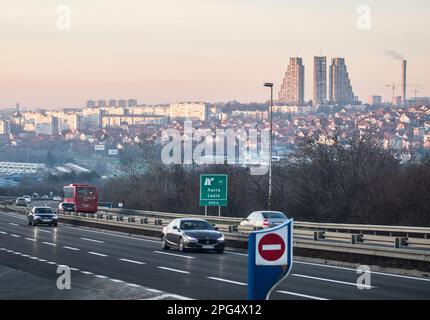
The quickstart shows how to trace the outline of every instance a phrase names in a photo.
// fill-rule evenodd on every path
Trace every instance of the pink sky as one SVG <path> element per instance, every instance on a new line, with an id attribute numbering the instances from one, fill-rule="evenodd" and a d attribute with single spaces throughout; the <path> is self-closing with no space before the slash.
<path id="1" fill-rule="evenodd" d="M 328 57 L 343 56 L 346 60 L 355 94 L 365 101 L 370 94 L 382 94 L 386 100 L 391 96 L 391 90 L 383 85 L 401 81 L 400 63 L 384 54 L 387 49 L 397 50 L 407 57 L 409 65 L 408 82 L 421 84 L 419 96 L 430 96 L 429 48 L 430 44 L 427 18 L 430 12 L 428 2 L 423 0 L 402 1 L 394 0 L 367 1 L 371 10 L 372 26 L 371 30 L 358 30 L 356 8 L 362 1 L 328 0 L 324 1 L 188 0 L 181 1 L 167 0 L 152 1 L 140 0 L 78 0 L 68 1 L 45 0 L 41 3 L 29 0 L 3 0 L 0 15 L 1 52 L 0 59 L 0 107 L 10 107 L 19 101 L 23 107 L 39 107 L 82 106 L 87 99 L 135 98 L 142 103 L 161 103 L 185 100 L 221 101 L 236 100 L 246 102 L 267 100 L 268 92 L 262 86 L 262 82 L 273 81 L 278 90 L 290 56 L 303 56 L 306 69 L 306 99 L 312 98 L 312 58 L 321 52 Z M 71 30 L 67 31 L 57 29 L 57 7 L 64 4 L 71 4 Z M 411 86 L 407 94 L 413 95 Z"/>

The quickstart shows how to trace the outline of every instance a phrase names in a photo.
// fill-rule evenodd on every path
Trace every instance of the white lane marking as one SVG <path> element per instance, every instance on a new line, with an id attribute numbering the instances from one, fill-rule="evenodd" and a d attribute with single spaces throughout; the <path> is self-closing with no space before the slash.
<path id="1" fill-rule="evenodd" d="M 4 234 L 5 235 L 9 233 L 2 231 L 1 231 L 0 230 L 0 234 Z"/>
<path id="2" fill-rule="evenodd" d="M 248 256 L 248 254 L 235 252 L 231 251 L 225 251 L 225 253 L 234 255 L 243 256 Z"/>
<path id="3" fill-rule="evenodd" d="M 230 280 L 214 277 L 208 277 L 206 278 L 210 279 L 223 282 L 235 284 L 245 286 L 247 286 L 247 284 L 242 282 L 238 282 L 236 281 Z"/>
<path id="4" fill-rule="evenodd" d="M 166 298 L 173 298 L 181 300 L 193 300 L 193 299 L 186 297 L 174 294 L 170 294 L 168 293 L 166 294 L 162 294 L 162 295 L 147 299 L 141 299 L 144 300 L 160 300 Z M 147 289 L 146 289 L 146 290 L 150 291 Z"/>
<path id="5" fill-rule="evenodd" d="M 281 245 L 279 244 L 273 244 L 271 245 L 263 245 L 262 248 L 263 251 L 270 251 L 277 250 L 281 250 Z"/>
<path id="6" fill-rule="evenodd" d="M 163 291 L 160 290 L 148 288 L 145 288 L 147 291 L 155 293 L 160 293 Z"/>
<path id="7" fill-rule="evenodd" d="M 57 263 L 55 262 L 48 261 L 47 263 L 51 265 L 57 265 Z"/>
<path id="8" fill-rule="evenodd" d="M 87 275 L 91 275 L 94 273 L 87 271 L 79 271 L 82 273 Z"/>
<path id="9" fill-rule="evenodd" d="M 126 259 L 119 258 L 121 259 L 118 260 L 122 261 L 136 264 L 143 265 L 146 263 L 138 261 Z"/>
<path id="10" fill-rule="evenodd" d="M 334 266 L 330 265 L 326 265 L 315 263 L 306 262 L 300 261 L 294 261 L 294 264 L 302 264 L 315 266 L 322 267 L 337 269 L 350 271 L 357 272 L 357 269 L 344 267 Z M 430 279 L 402 275 L 387 273 L 382 272 L 370 271 L 371 274 L 383 275 L 384 276 L 394 277 L 408 279 L 422 281 L 430 281 Z"/>
<path id="11" fill-rule="evenodd" d="M 25 254 L 21 255 L 24 257 L 29 257 L 29 255 Z"/>
<path id="12" fill-rule="evenodd" d="M 357 286 L 357 283 L 354 283 L 336 280 L 323 278 L 318 277 L 310 276 L 299 274 L 290 274 L 293 276 L 298 277 L 305 278 L 309 279 L 322 281 L 335 283 L 353 286 Z M 363 288 L 370 289 L 375 288 L 374 286 L 362 285 Z"/>
<path id="13" fill-rule="evenodd" d="M 31 241 L 35 242 L 36 240 L 37 239 L 29 238 L 26 237 L 25 239 Z"/>
<path id="14" fill-rule="evenodd" d="M 48 242 L 41 242 L 44 244 L 52 246 L 56 246 L 56 244 Z"/>
<path id="15" fill-rule="evenodd" d="M 9 224 L 15 226 L 20 226 L 18 224 L 9 222 Z"/>
<path id="16" fill-rule="evenodd" d="M 20 235 L 12 234 L 10 234 L 12 237 L 18 238 L 22 237 Z"/>
<path id="17" fill-rule="evenodd" d="M 63 248 L 70 250 L 76 251 L 80 251 L 80 249 L 78 248 L 76 248 L 68 246 L 63 246 Z"/>
<path id="18" fill-rule="evenodd" d="M 103 257 L 107 257 L 107 255 L 95 252 L 87 252 L 90 254 Z"/>
<path id="19" fill-rule="evenodd" d="M 71 267 L 70 270 L 75 271 L 80 271 L 80 269 Z"/>
<path id="20" fill-rule="evenodd" d="M 140 241 L 156 243 L 160 244 L 160 241 L 146 239 L 134 237 L 127 236 L 114 234 L 106 232 L 104 232 L 93 230 L 68 226 L 63 226 L 63 228 L 65 228 L 77 230 L 81 231 L 90 232 L 103 235 L 108 236 L 123 238 L 131 240 L 136 240 Z"/>
<path id="21" fill-rule="evenodd" d="M 296 296 L 310 299 L 319 300 L 329 300 L 329 299 L 313 296 L 309 295 L 301 294 L 293 292 L 287 291 L 280 290 L 276 291 L 276 292 L 284 294 Z"/>
<path id="22" fill-rule="evenodd" d="M 113 282 L 118 283 L 123 283 L 124 281 L 117 279 L 109 279 Z"/>
<path id="23" fill-rule="evenodd" d="M 49 233 L 53 233 L 51 231 L 40 229 L 38 228 L 37 230 L 41 232 Z"/>
<path id="24" fill-rule="evenodd" d="M 155 253 L 167 255 L 172 256 L 184 258 L 190 259 L 194 259 L 195 257 L 183 255 L 170 253 L 159 251 L 152 251 Z"/>
<path id="25" fill-rule="evenodd" d="M 41 262 L 47 262 L 47 260 L 43 259 L 37 259 Z"/>
<path id="26" fill-rule="evenodd" d="M 23 255 L 21 253 L 17 252 L 13 252 L 13 254 L 18 255 Z"/>
<path id="27" fill-rule="evenodd" d="M 99 243 L 103 244 L 105 242 L 103 241 L 93 239 L 85 238 L 79 238 L 82 240 L 92 242 Z"/>
<path id="28" fill-rule="evenodd" d="M 158 266 L 157 268 L 169 271 L 177 272 L 178 273 L 188 274 L 191 272 L 175 269 L 166 267 Z"/>
<path id="29" fill-rule="evenodd" d="M 105 279 L 109 277 L 102 275 L 101 275 L 96 275 L 94 276 L 101 279 Z"/>
<path id="30" fill-rule="evenodd" d="M 132 287 L 141 287 L 143 286 L 131 283 L 127 283 L 126 285 Z"/>

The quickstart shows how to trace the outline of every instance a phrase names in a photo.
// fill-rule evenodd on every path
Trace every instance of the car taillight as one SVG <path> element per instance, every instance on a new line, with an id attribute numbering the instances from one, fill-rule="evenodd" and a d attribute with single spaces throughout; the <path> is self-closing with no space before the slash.
<path id="1" fill-rule="evenodd" d="M 265 226 L 269 226 L 269 221 L 266 219 L 264 219 L 263 224 Z"/>

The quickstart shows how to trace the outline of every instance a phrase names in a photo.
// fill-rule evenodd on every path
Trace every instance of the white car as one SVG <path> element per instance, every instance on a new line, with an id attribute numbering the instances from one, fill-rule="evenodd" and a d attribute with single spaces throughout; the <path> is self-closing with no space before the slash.
<path id="1" fill-rule="evenodd" d="M 27 195 L 24 195 L 23 198 L 28 202 L 26 203 L 31 203 L 31 196 Z"/>
<path id="2" fill-rule="evenodd" d="M 239 224 L 242 226 L 247 226 L 251 227 L 255 230 L 274 227 L 283 223 L 288 219 L 285 214 L 281 212 L 277 211 L 255 211 L 250 214 L 246 219 Z"/>
<path id="3" fill-rule="evenodd" d="M 60 196 L 54 196 L 53 199 L 53 201 L 61 201 L 62 200 Z"/>

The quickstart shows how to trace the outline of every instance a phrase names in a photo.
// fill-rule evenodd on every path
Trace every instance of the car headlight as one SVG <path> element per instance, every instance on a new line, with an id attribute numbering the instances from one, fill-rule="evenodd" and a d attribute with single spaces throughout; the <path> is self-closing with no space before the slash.
<path id="1" fill-rule="evenodd" d="M 224 236 L 222 233 L 221 236 L 216 240 L 221 242 L 222 241 L 224 241 Z"/>
<path id="2" fill-rule="evenodd" d="M 36 215 L 35 214 L 34 219 L 40 219 L 42 218 L 38 215 Z"/>
<path id="3" fill-rule="evenodd" d="M 58 217 L 59 216 L 55 215 L 54 214 L 53 219 L 58 219 Z"/>
<path id="4" fill-rule="evenodd" d="M 197 239 L 191 236 L 186 234 L 185 236 L 188 241 L 197 241 Z"/>

